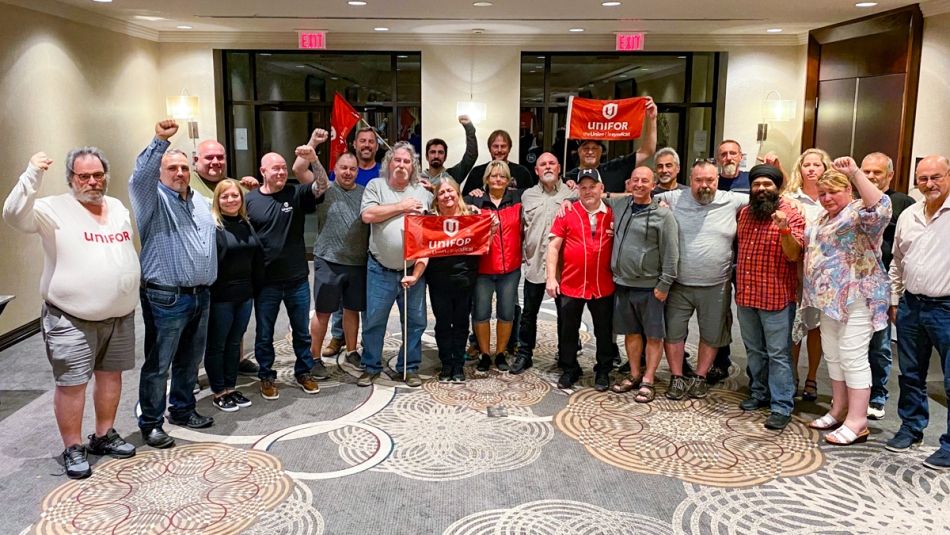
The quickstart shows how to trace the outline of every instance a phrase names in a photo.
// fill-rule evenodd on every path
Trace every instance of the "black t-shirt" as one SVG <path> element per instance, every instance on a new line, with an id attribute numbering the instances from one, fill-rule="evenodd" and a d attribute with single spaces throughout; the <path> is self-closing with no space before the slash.
<path id="1" fill-rule="evenodd" d="M 892 210 L 892 217 L 884 231 L 881 246 L 882 260 L 886 272 L 889 269 L 893 255 L 892 251 L 897 221 L 903 211 L 916 202 L 913 198 L 906 194 L 890 189 L 886 193 L 891 200 Z"/>
<path id="2" fill-rule="evenodd" d="M 534 186 L 537 183 L 530 171 L 522 165 L 509 161 L 508 164 L 512 177 L 511 189 L 517 189 L 522 191 Z M 462 191 L 463 195 L 467 195 L 472 191 L 476 189 L 484 189 L 484 175 L 488 164 L 486 163 L 474 167 L 469 174 Z"/>
<path id="3" fill-rule="evenodd" d="M 222 216 L 223 228 L 216 228 L 216 234 L 218 265 L 218 277 L 210 289 L 211 301 L 216 302 L 241 302 L 251 298 L 253 294 L 253 283 L 263 265 L 263 252 L 259 239 L 249 223 L 236 216 Z"/>
<path id="4" fill-rule="evenodd" d="M 288 185 L 278 192 L 271 194 L 262 193 L 260 189 L 249 192 L 246 196 L 246 204 L 248 216 L 263 246 L 265 263 L 264 274 L 266 284 L 292 282 L 308 277 L 309 271 L 306 256 L 306 246 L 304 242 L 304 227 L 305 215 L 314 212 L 317 205 L 323 201 L 324 195 L 318 199 L 314 197 L 311 185 Z"/>

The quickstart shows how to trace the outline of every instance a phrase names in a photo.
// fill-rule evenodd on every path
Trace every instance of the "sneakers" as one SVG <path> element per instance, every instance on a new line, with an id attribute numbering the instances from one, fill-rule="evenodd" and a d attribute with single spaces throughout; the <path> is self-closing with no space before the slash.
<path id="1" fill-rule="evenodd" d="M 729 374 L 728 371 L 716 366 L 712 366 L 707 373 L 704 383 L 707 383 L 711 385 L 714 385 L 718 383 L 727 378 Z"/>
<path id="2" fill-rule="evenodd" d="M 450 382 L 452 377 L 452 367 L 447 364 L 443 364 L 440 372 L 438 377 L 439 382 L 443 383 Z"/>
<path id="3" fill-rule="evenodd" d="M 785 428 L 791 420 L 791 416 L 789 415 L 772 412 L 764 424 L 765 429 L 777 430 L 781 430 Z"/>
<path id="4" fill-rule="evenodd" d="M 909 431 L 902 427 L 891 439 L 886 442 L 885 449 L 894 452 L 904 452 L 921 443 L 923 437 L 917 437 Z"/>
<path id="5" fill-rule="evenodd" d="M 494 363 L 499 372 L 504 372 L 509 370 L 509 368 L 506 357 L 505 353 L 498 353 L 495 358 Z"/>
<path id="6" fill-rule="evenodd" d="M 94 432 L 88 436 L 89 442 L 87 447 L 87 451 L 95 455 L 109 455 L 116 458 L 126 458 L 133 457 L 136 452 L 135 446 L 125 441 L 121 437 L 114 429 L 110 428 L 103 437 L 97 437 Z"/>
<path id="7" fill-rule="evenodd" d="M 517 375 L 522 373 L 533 366 L 532 358 L 523 355 L 519 355 L 515 357 L 515 358 L 509 369 L 509 374 Z"/>
<path id="8" fill-rule="evenodd" d="M 950 469 L 950 451 L 939 449 L 923 461 L 923 465 L 929 468 L 940 470 Z"/>
<path id="9" fill-rule="evenodd" d="M 231 391 L 228 395 L 231 399 L 238 407 L 243 408 L 250 407 L 253 403 L 247 398 L 239 391 Z"/>
<path id="10" fill-rule="evenodd" d="M 869 403 L 867 411 L 867 417 L 872 420 L 882 420 L 885 416 L 885 412 L 884 405 L 880 403 Z"/>
<path id="11" fill-rule="evenodd" d="M 75 444 L 68 447 L 63 451 L 62 455 L 67 476 L 72 479 L 83 479 L 89 477 L 92 472 L 88 461 L 85 447 L 80 444 Z"/>
<path id="12" fill-rule="evenodd" d="M 319 380 L 324 380 L 328 378 L 330 374 L 329 370 L 325 366 L 321 359 L 315 359 L 314 365 L 311 369 L 309 373 L 314 379 Z"/>
<path id="13" fill-rule="evenodd" d="M 361 358 L 361 354 L 355 350 L 348 353 L 345 358 L 346 362 L 357 369 L 362 370 L 366 368 L 362 363 Z"/>
<path id="14" fill-rule="evenodd" d="M 279 398 L 279 391 L 277 385 L 273 379 L 262 379 L 260 382 L 260 389 L 261 397 L 266 400 L 275 400 Z"/>
<path id="15" fill-rule="evenodd" d="M 609 372 L 604 371 L 596 372 L 595 379 L 595 390 L 599 392 L 604 392 L 609 388 L 610 384 L 610 379 Z"/>
<path id="16" fill-rule="evenodd" d="M 697 376 L 693 380 L 691 385 L 688 390 L 688 397 L 696 399 L 702 399 L 707 397 L 709 392 L 709 385 L 705 377 Z"/>
<path id="17" fill-rule="evenodd" d="M 323 348 L 321 355 L 323 357 L 333 357 L 339 354 L 343 349 L 345 345 L 345 340 L 333 337 L 332 337 L 328 344 Z"/>
<path id="18" fill-rule="evenodd" d="M 456 383 L 464 383 L 466 379 L 464 371 L 464 366 L 460 364 L 453 367 L 452 373 L 451 382 Z"/>
<path id="19" fill-rule="evenodd" d="M 213 396 L 211 401 L 213 406 L 218 409 L 225 412 L 235 412 L 239 410 L 238 406 L 231 397 L 229 394 L 224 394 L 220 396 Z"/>
<path id="20" fill-rule="evenodd" d="M 770 402 L 766 400 L 760 400 L 753 397 L 749 397 L 744 400 L 739 404 L 739 408 L 744 411 L 751 411 L 770 406 Z"/>
<path id="21" fill-rule="evenodd" d="M 372 372 L 364 371 L 358 379 L 356 384 L 361 387 L 368 387 L 372 385 L 380 376 L 380 372 Z"/>
<path id="22" fill-rule="evenodd" d="M 257 363 L 251 358 L 246 358 L 239 361 L 238 368 L 238 375 L 245 376 L 253 377 L 257 377 L 259 371 L 259 367 Z"/>
<path id="23" fill-rule="evenodd" d="M 666 396 L 668 399 L 675 400 L 681 400 L 685 398 L 692 385 L 692 379 L 689 379 L 683 376 L 672 376 L 670 382 L 669 388 L 667 389 Z"/>
<path id="24" fill-rule="evenodd" d="M 487 354 L 482 354 L 478 363 L 476 366 L 477 371 L 482 372 L 488 372 L 492 364 L 492 358 Z"/>
<path id="25" fill-rule="evenodd" d="M 422 385 L 422 380 L 417 372 L 410 371 L 406 373 L 405 384 L 410 387 L 418 387 Z"/>
<path id="26" fill-rule="evenodd" d="M 296 381 L 305 393 L 310 394 L 315 394 L 319 392 L 320 388 L 314 377 L 311 373 L 304 373 L 296 376 Z M 314 369 L 316 369 L 315 365 Z"/>

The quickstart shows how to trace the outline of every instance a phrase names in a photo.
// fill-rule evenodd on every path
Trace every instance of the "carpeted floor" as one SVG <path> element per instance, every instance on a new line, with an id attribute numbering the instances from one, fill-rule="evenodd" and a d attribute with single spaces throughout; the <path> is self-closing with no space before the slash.
<path id="1" fill-rule="evenodd" d="M 592 388 L 593 342 L 588 318 L 583 330 L 585 376 L 573 392 L 557 390 L 553 304 L 547 301 L 539 321 L 539 347 L 535 368 L 522 375 L 479 374 L 469 365 L 464 386 L 428 381 L 416 390 L 385 380 L 370 388 L 355 387 L 356 370 L 344 362 L 327 362 L 334 372 L 314 397 L 293 386 L 293 352 L 287 337 L 277 343 L 281 399 L 267 402 L 258 395 L 256 378 L 240 378 L 239 387 L 255 404 L 232 414 L 212 408 L 207 388 L 199 396 L 198 411 L 216 417 L 215 426 L 198 432 L 165 424 L 179 445 L 167 451 L 142 447 L 128 460 L 96 459 L 91 479 L 67 481 L 57 460 L 62 448 L 51 412 L 51 375 L 38 335 L 0 355 L 0 500 L 5 509 L 0 533 L 78 533 L 425 534 L 480 535 L 496 534 L 945 533 L 950 532 L 950 471 L 927 470 L 920 462 L 933 450 L 946 418 L 945 398 L 931 403 L 931 422 L 923 447 L 902 455 L 885 451 L 882 444 L 896 429 L 896 369 L 891 380 L 893 395 L 884 420 L 871 423 L 872 439 L 865 445 L 834 449 L 803 424 L 828 409 L 828 376 L 821 379 L 818 403 L 798 403 L 794 422 L 780 434 L 762 428 L 767 411 L 744 413 L 736 407 L 746 392 L 744 352 L 736 329 L 731 376 L 704 400 L 672 402 L 663 398 L 664 384 L 659 384 L 657 401 L 646 405 L 633 402 L 632 396 L 595 392 Z M 127 372 L 117 428 L 126 439 L 141 445 L 134 418 L 139 374 Z M 431 324 L 424 340 L 424 377 L 435 373 L 438 366 Z M 401 330 L 394 314 L 386 342 L 386 356 L 395 357 Z M 93 429 L 88 405 L 85 429 Z M 245 347 L 252 347 L 253 323 Z M 935 367 L 931 380 L 943 379 Z M 661 383 L 669 377 L 663 364 Z"/>

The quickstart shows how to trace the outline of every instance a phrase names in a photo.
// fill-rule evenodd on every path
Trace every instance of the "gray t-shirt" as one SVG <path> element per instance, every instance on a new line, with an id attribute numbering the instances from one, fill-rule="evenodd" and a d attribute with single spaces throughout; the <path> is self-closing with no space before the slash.
<path id="1" fill-rule="evenodd" d="M 385 268 L 402 270 L 404 266 L 403 245 L 403 238 L 404 216 L 401 214 L 379 223 L 370 224 L 369 251 Z M 370 207 L 397 203 L 409 197 L 418 199 L 424 207 L 430 207 L 433 195 L 418 184 L 410 184 L 402 191 L 396 191 L 390 187 L 386 178 L 381 177 L 372 180 L 368 183 L 363 194 L 360 212 L 364 212 Z M 408 265 L 412 266 L 415 261 L 410 261 Z"/>
<path id="2" fill-rule="evenodd" d="M 324 201 L 318 206 L 316 211 L 318 235 L 314 245 L 314 256 L 333 263 L 354 266 L 365 266 L 367 262 L 367 251 L 369 232 L 369 226 L 362 222 L 360 215 L 364 187 L 357 184 L 352 190 L 345 190 L 335 182 L 331 182 L 330 186 L 324 194 Z"/>
<path id="3" fill-rule="evenodd" d="M 664 201 L 670 206 L 679 227 L 678 233 L 680 250 L 677 283 L 690 286 L 712 286 L 730 281 L 733 256 L 733 242 L 736 236 L 738 211 L 749 202 L 749 195 L 728 191 L 717 191 L 713 201 L 707 205 L 703 205 L 696 201 L 689 189 L 661 193 L 655 196 L 657 202 Z"/>

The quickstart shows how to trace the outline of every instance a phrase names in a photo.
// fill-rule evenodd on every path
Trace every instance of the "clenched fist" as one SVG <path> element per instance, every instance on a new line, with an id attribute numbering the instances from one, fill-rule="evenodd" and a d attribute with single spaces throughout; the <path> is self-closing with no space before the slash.
<path id="1" fill-rule="evenodd" d="M 471 118 L 467 115 L 459 115 L 458 118 L 459 123 L 463 126 L 471 123 Z"/>
<path id="2" fill-rule="evenodd" d="M 311 163 L 316 161 L 317 159 L 316 153 L 314 147 L 308 144 L 309 145 L 305 145 L 299 146 L 295 149 L 295 156 L 299 157 Z"/>
<path id="3" fill-rule="evenodd" d="M 788 223 L 787 214 L 781 210 L 777 210 L 771 214 L 772 219 L 776 226 L 781 230 L 785 230 L 789 228 Z"/>
<path id="4" fill-rule="evenodd" d="M 856 163 L 851 157 L 847 156 L 836 158 L 833 163 L 835 169 L 844 174 L 845 174 L 850 180 L 859 169 Z"/>
<path id="5" fill-rule="evenodd" d="M 166 119 L 156 123 L 155 130 L 156 136 L 163 140 L 167 140 L 177 132 L 179 127 L 176 121 L 172 119 Z"/>
<path id="6" fill-rule="evenodd" d="M 245 188 L 249 190 L 253 190 L 259 187 L 260 185 L 259 181 L 255 177 L 249 176 L 245 176 L 240 179 L 239 183 Z"/>
<path id="7" fill-rule="evenodd" d="M 47 171 L 53 162 L 44 152 L 38 152 L 31 157 L 30 162 L 33 166 L 38 168 L 44 171 Z"/>
<path id="8" fill-rule="evenodd" d="M 310 146 L 315 147 L 325 142 L 329 139 L 329 133 L 325 130 L 320 128 L 316 128 L 312 133 L 311 137 L 309 142 Z"/>

